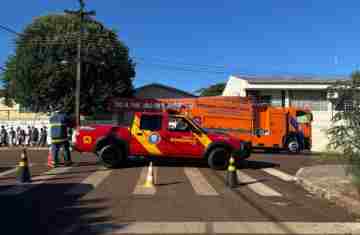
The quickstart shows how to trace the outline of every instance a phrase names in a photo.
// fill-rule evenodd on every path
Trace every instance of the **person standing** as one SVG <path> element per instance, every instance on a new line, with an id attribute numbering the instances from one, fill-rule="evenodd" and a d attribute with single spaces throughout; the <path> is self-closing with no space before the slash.
<path id="1" fill-rule="evenodd" d="M 30 146 L 31 141 L 32 131 L 30 126 L 28 126 L 27 131 L 25 133 L 25 145 Z"/>
<path id="2" fill-rule="evenodd" d="M 8 135 L 7 137 L 7 132 L 4 126 L 1 126 L 0 135 L 0 146 L 7 146 L 7 141 Z"/>
<path id="3" fill-rule="evenodd" d="M 20 141 L 21 142 L 20 136 L 21 138 L 21 130 L 19 126 L 16 128 L 16 143 L 17 145 L 21 145 Z"/>
<path id="4" fill-rule="evenodd" d="M 31 145 L 33 146 L 36 146 L 38 144 L 39 136 L 39 132 L 37 128 L 36 127 L 32 127 L 32 135 L 31 140 L 32 138 L 31 143 L 32 141 Z"/>
<path id="5" fill-rule="evenodd" d="M 26 134 L 24 129 L 21 128 L 20 131 L 20 136 L 19 140 L 20 138 L 19 145 L 23 145 L 23 147 L 26 143 L 25 142 L 26 138 Z"/>
<path id="6" fill-rule="evenodd" d="M 40 135 L 39 139 L 38 144 L 40 147 L 43 147 L 44 131 L 43 127 L 41 127 L 40 130 Z"/>
<path id="7" fill-rule="evenodd" d="M 16 146 L 16 133 L 13 127 L 11 127 L 9 132 L 10 138 L 11 147 L 12 146 Z"/>
<path id="8" fill-rule="evenodd" d="M 52 163 L 48 166 L 51 167 L 57 167 L 59 163 L 58 156 L 60 148 L 63 147 L 64 149 L 64 158 L 65 166 L 70 166 L 72 163 L 70 150 L 70 146 L 68 138 L 68 128 L 72 128 L 72 123 L 69 116 L 66 113 L 58 111 L 53 114 L 50 118 L 50 126 L 51 148 L 51 152 L 53 159 Z"/>
<path id="9" fill-rule="evenodd" d="M 43 142 L 43 146 L 49 146 L 50 141 L 49 143 L 48 138 L 48 131 L 46 126 L 43 127 L 44 137 Z"/>

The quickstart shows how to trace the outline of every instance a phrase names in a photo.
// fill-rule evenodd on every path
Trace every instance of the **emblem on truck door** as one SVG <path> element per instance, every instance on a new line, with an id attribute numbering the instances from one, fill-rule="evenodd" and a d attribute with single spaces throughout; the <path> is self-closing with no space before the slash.
<path id="1" fill-rule="evenodd" d="M 148 137 L 148 141 L 152 144 L 158 144 L 161 140 L 161 138 L 159 134 L 157 133 L 153 133 Z"/>
<path id="2" fill-rule="evenodd" d="M 86 144 L 91 144 L 92 142 L 92 137 L 90 136 L 84 136 L 83 139 L 83 143 Z"/>

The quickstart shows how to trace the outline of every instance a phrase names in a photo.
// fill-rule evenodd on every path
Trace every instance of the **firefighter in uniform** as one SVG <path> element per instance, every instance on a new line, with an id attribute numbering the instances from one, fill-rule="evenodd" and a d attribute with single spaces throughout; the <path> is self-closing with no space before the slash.
<path id="1" fill-rule="evenodd" d="M 72 122 L 70 118 L 66 113 L 60 112 L 58 111 L 53 114 L 50 118 L 50 126 L 51 148 L 51 153 L 53 158 L 52 167 L 57 167 L 59 162 L 59 161 L 58 157 L 60 148 L 63 147 L 64 149 L 64 160 L 65 166 L 70 166 L 72 163 L 70 150 L 70 146 L 68 138 L 68 128 L 72 128 Z"/>

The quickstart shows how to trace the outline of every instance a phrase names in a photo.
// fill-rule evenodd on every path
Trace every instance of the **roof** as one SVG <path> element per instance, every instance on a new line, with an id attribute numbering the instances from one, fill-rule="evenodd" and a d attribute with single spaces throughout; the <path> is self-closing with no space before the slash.
<path id="1" fill-rule="evenodd" d="M 167 90 L 181 94 L 185 96 L 192 97 L 196 97 L 196 96 L 188 92 L 172 87 L 164 85 L 157 83 L 153 83 L 146 85 L 135 89 L 135 93 L 139 91 L 140 90 L 152 87 L 162 88 Z"/>
<path id="2" fill-rule="evenodd" d="M 250 84 L 313 84 L 330 85 L 335 83 L 340 80 L 342 81 L 350 79 L 349 77 L 330 77 L 324 78 L 320 77 L 292 76 L 247 76 L 242 75 L 238 76 L 235 75 L 234 77 L 241 79 L 247 80 Z"/>

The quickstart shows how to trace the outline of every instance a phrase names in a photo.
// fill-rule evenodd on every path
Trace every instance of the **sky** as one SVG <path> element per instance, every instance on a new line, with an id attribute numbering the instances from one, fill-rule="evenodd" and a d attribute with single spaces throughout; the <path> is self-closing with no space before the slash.
<path id="1" fill-rule="evenodd" d="M 360 32 L 359 28 L 360 16 L 360 1 L 352 0 L 341 1 L 317 0 L 286 1 L 282 0 L 221 0 L 213 1 L 195 0 L 172 1 L 158 0 L 145 1 L 133 0 L 87 0 L 87 10 L 96 10 L 96 18 L 110 28 L 116 29 L 119 37 L 130 49 L 130 55 L 137 61 L 135 87 L 156 82 L 190 92 L 220 82 L 226 82 L 230 75 L 254 75 L 263 76 L 280 75 L 328 77 L 347 76 L 360 66 Z M 78 9 L 78 0 L 35 0 L 27 1 L 13 0 L 2 3 L 2 11 L 0 15 L 0 23 L 20 32 L 37 16 L 60 12 L 66 9 Z M 14 50 L 14 36 L 0 29 L 0 66 L 3 66 L 7 58 Z"/>

